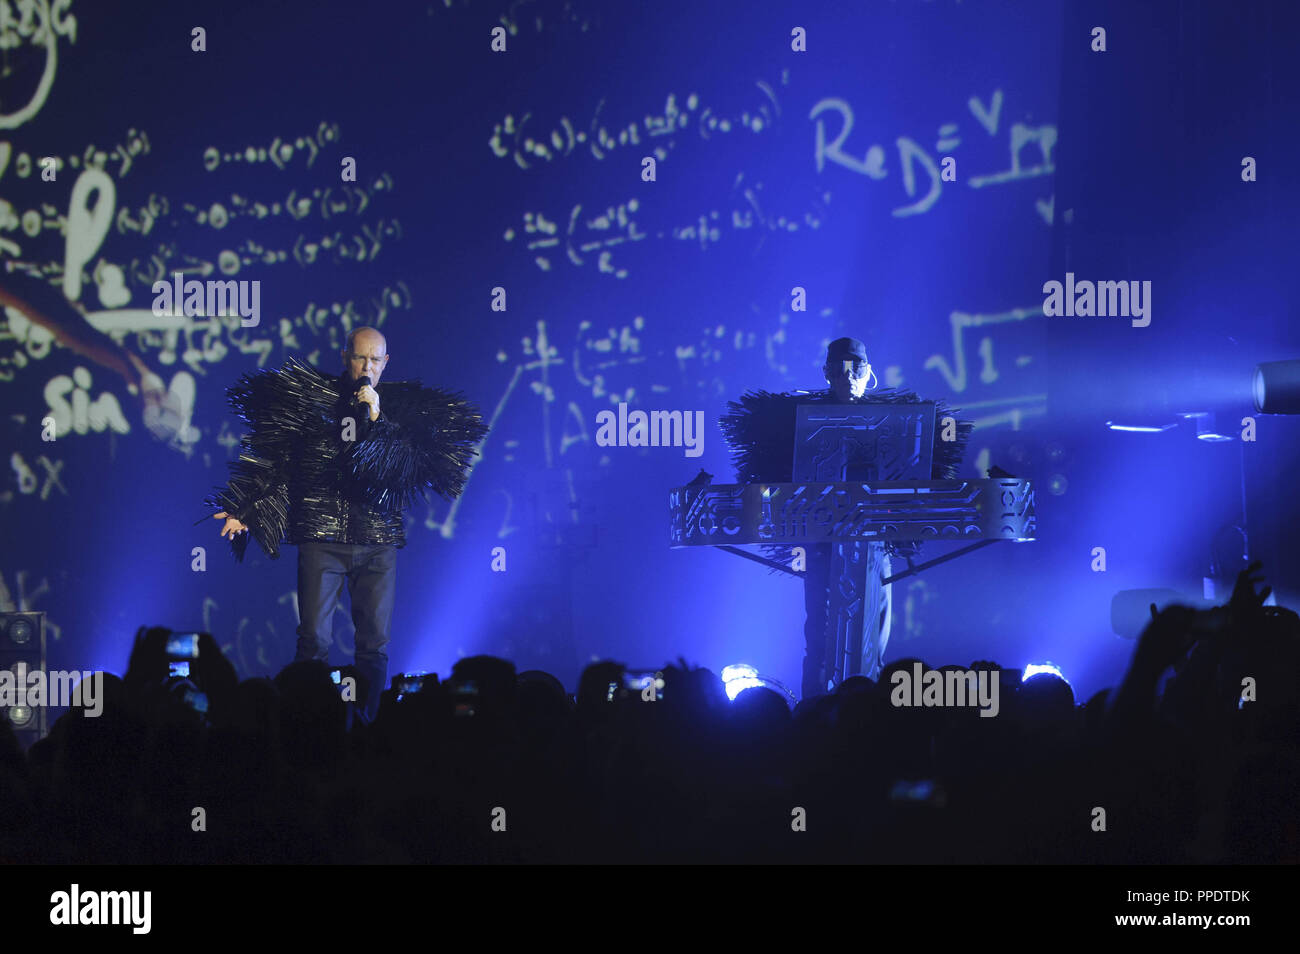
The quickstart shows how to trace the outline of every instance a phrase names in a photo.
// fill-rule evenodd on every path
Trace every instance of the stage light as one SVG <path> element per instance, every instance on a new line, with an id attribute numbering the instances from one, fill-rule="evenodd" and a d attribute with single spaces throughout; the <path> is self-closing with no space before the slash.
<path id="1" fill-rule="evenodd" d="M 1254 405 L 1257 412 L 1272 414 L 1300 414 L 1300 360 L 1288 360 L 1262 363 L 1255 368 L 1252 386 Z"/>
<path id="2" fill-rule="evenodd" d="M 1060 678 L 1068 684 L 1070 683 L 1064 676 L 1059 667 L 1052 663 L 1048 662 L 1038 664 L 1030 664 L 1026 666 L 1022 678 L 1022 683 L 1037 675 L 1046 674 L 1051 674 Z"/>
<path id="3" fill-rule="evenodd" d="M 723 667 L 721 676 L 729 700 L 734 700 L 737 695 L 745 689 L 761 686 L 757 671 L 751 666 L 740 664 Z"/>
<path id="4" fill-rule="evenodd" d="M 1122 420 L 1107 420 L 1106 425 L 1110 430 L 1135 433 L 1161 433 L 1178 427 L 1178 422 L 1170 422 L 1163 419 L 1143 419 L 1139 416 Z M 1217 430 L 1215 414 L 1209 412 L 1181 412 L 1177 416 L 1195 424 L 1197 438 L 1209 442 L 1233 441 L 1234 436 L 1221 433 Z"/>
<path id="5" fill-rule="evenodd" d="M 1125 422 L 1113 420 L 1106 421 L 1106 425 L 1110 430 L 1139 433 L 1158 433 L 1170 430 L 1177 427 L 1177 422 L 1145 422 L 1135 419 L 1130 419 Z"/>
<path id="6" fill-rule="evenodd" d="M 1233 440 L 1233 436 L 1223 434 L 1218 431 L 1215 414 L 1209 412 L 1190 412 L 1179 415 L 1185 419 L 1194 421 L 1196 426 L 1196 435 L 1198 439 L 1210 442 L 1220 442 Z"/>
<path id="7" fill-rule="evenodd" d="M 778 692 L 791 708 L 797 701 L 793 693 L 780 681 L 762 675 L 753 667 L 746 664 L 737 664 L 724 667 L 721 676 L 728 699 L 734 701 L 742 691 L 753 688 L 766 688 Z"/>

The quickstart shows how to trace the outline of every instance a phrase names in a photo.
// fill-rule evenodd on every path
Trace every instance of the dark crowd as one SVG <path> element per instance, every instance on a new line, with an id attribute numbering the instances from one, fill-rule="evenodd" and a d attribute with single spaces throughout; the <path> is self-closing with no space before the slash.
<path id="1" fill-rule="evenodd" d="M 875 683 L 861 676 L 792 709 L 777 690 L 752 687 L 729 701 L 718 674 L 682 663 L 663 668 L 660 688 L 639 692 L 616 663 L 591 664 L 572 697 L 555 677 L 488 656 L 462 659 L 447 678 L 426 677 L 389 688 L 374 724 L 358 723 L 331 670 L 321 663 L 293 663 L 273 678 L 240 679 L 211 636 L 202 633 L 189 677 L 169 676 L 168 629 L 141 630 L 124 679 L 106 675 L 104 710 L 96 719 L 70 709 L 24 754 L 7 722 L 0 729 L 0 861 L 23 863 L 763 863 L 1295 863 L 1300 856 L 1295 793 L 1300 786 L 1300 616 L 1264 604 L 1254 566 L 1240 576 L 1231 600 L 1217 613 L 1172 606 L 1154 616 L 1139 640 L 1122 684 L 1081 701 L 1058 675 L 1042 674 L 1021 682 L 1021 672 L 980 660 L 959 668 L 997 670 L 1000 712 L 988 719 L 975 707 L 900 707 L 890 703 L 894 671 L 912 671 L 913 659 L 894 660 Z"/>

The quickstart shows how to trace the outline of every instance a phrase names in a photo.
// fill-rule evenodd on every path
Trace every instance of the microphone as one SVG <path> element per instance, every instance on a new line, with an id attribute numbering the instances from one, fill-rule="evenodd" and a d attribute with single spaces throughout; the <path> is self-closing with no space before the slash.
<path id="1" fill-rule="evenodd" d="M 361 376 L 356 383 L 356 390 L 351 401 L 354 407 L 361 407 L 363 405 L 359 398 L 359 391 L 363 388 L 371 385 L 371 379 L 367 376 Z"/>

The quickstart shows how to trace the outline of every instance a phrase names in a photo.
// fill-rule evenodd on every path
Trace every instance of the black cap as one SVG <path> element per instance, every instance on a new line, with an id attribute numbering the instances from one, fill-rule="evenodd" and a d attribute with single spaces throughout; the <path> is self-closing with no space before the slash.
<path id="1" fill-rule="evenodd" d="M 846 360 L 859 360 L 864 362 L 868 361 L 865 345 L 861 340 L 848 337 L 843 337 L 830 342 L 827 351 L 827 363 Z"/>

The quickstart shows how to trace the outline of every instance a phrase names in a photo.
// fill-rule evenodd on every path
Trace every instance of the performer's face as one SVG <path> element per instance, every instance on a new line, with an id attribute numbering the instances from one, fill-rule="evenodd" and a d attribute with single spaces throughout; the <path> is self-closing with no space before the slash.
<path id="1" fill-rule="evenodd" d="M 364 376 L 369 377 L 372 386 L 378 385 L 381 376 L 388 362 L 385 339 L 381 335 L 364 332 L 354 338 L 351 352 L 345 348 L 342 354 L 346 376 L 352 381 L 356 381 Z"/>
<path id="2" fill-rule="evenodd" d="M 845 402 L 864 397 L 870 372 L 870 364 L 861 360 L 848 359 L 828 363 L 823 370 L 838 401 Z"/>

